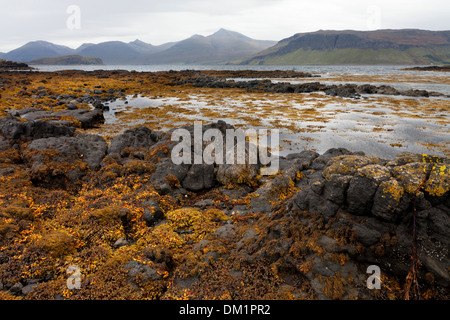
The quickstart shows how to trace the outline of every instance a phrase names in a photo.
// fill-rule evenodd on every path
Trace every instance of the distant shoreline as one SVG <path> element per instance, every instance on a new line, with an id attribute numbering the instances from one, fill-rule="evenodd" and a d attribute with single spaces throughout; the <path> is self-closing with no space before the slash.
<path id="1" fill-rule="evenodd" d="M 415 66 L 417 67 L 406 68 L 402 70 L 413 71 L 433 71 L 446 72 L 450 72 L 450 65 L 446 65 L 444 66 L 429 66 L 421 67 Z"/>

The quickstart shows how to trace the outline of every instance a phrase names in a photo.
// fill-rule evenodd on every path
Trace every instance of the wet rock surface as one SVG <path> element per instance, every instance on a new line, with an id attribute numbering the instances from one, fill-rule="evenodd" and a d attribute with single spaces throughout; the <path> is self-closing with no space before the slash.
<path id="1" fill-rule="evenodd" d="M 30 257 L 41 254 L 57 257 L 79 253 L 78 258 L 95 256 L 98 261 L 109 255 L 110 259 L 102 271 L 93 271 L 84 284 L 85 289 L 78 292 L 79 298 L 86 298 L 96 287 L 94 278 L 108 286 L 106 279 L 115 279 L 123 289 L 119 290 L 127 298 L 178 298 L 188 289 L 192 298 L 205 299 L 221 296 L 238 299 L 272 298 L 283 299 L 289 296 L 300 299 L 378 299 L 401 298 L 406 289 L 414 250 L 418 251 L 416 272 L 423 293 L 439 299 L 448 298 L 450 257 L 448 250 L 450 243 L 450 159 L 405 153 L 391 159 L 382 159 L 343 149 L 331 149 L 322 154 L 306 151 L 279 158 L 279 172 L 271 176 L 259 176 L 260 164 L 174 164 L 170 156 L 176 144 L 170 137 L 170 133 L 158 132 L 142 127 L 127 131 L 111 140 L 109 147 L 103 137 L 74 132 L 64 125 L 35 129 L 37 119 L 22 121 L 16 116 L 0 119 L 1 146 L 4 157 L 1 174 L 7 177 L 14 173 L 19 163 L 30 176 L 30 184 L 38 190 L 50 190 L 62 198 L 67 191 L 74 197 L 85 194 L 73 203 L 68 201 L 59 209 L 79 218 L 78 232 L 60 231 L 56 240 L 48 236 L 25 248 Z M 1 251 L 0 258 L 3 291 L 15 296 L 56 298 L 58 277 L 47 272 L 47 281 L 30 284 L 15 281 L 14 268 L 16 261 L 7 251 Z M 49 207 L 36 216 L 29 207 L 7 204 L 1 212 L 0 239 L 2 246 L 8 245 L 27 221 L 46 221 L 59 213 Z M 384 289 L 380 291 L 366 289 L 367 269 L 370 264 L 381 268 Z M 223 134 L 233 127 L 220 121 L 202 127 L 203 132 L 213 127 Z M 194 127 L 186 126 L 187 133 L 193 134 Z M 69 209 L 76 204 L 84 210 Z M 17 115 L 22 118 L 28 113 L 22 111 Z M 187 151 L 194 157 L 194 148 Z M 115 197 L 123 197 L 120 203 Z"/>

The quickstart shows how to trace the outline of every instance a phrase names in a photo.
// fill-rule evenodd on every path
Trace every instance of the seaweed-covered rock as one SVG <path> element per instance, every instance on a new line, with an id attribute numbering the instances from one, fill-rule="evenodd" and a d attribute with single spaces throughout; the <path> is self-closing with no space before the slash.
<path id="1" fill-rule="evenodd" d="M 186 164 L 182 164 L 178 165 L 173 163 L 171 159 L 165 158 L 156 164 L 156 168 L 154 172 L 151 177 L 151 181 L 157 189 L 161 189 L 162 186 L 177 187 L 181 187 L 181 181 L 183 181 L 189 171 L 190 165 Z"/>
<path id="2" fill-rule="evenodd" d="M 25 158 L 30 166 L 33 178 L 37 182 L 42 181 L 46 181 L 46 183 L 51 184 L 53 179 L 63 180 L 67 179 L 75 183 L 79 183 L 81 177 L 85 175 L 88 170 L 97 170 L 106 154 L 107 146 L 106 142 L 102 137 L 95 135 L 79 134 L 73 137 L 53 137 L 34 140 L 28 144 L 25 150 Z"/>
<path id="3" fill-rule="evenodd" d="M 245 184 L 250 185 L 254 184 L 254 180 L 259 172 L 260 165 L 257 163 L 251 163 L 249 159 L 249 147 L 246 143 L 245 150 L 245 163 L 239 163 L 237 157 L 238 151 L 236 145 L 234 148 L 230 148 L 228 152 L 226 152 L 225 157 L 226 159 L 231 158 L 231 155 L 234 155 L 234 159 L 233 163 L 227 163 L 219 164 L 216 173 L 216 180 L 224 185 L 228 185 Z"/>
<path id="4" fill-rule="evenodd" d="M 28 121 L 22 120 L 16 117 L 7 117 L 3 118 L 0 118 L 0 134 L 4 136 L 7 139 L 20 139 L 27 141 L 44 138 L 64 136 L 73 136 L 75 131 L 74 125 L 68 121 L 52 120 L 44 120 Z"/>
<path id="5" fill-rule="evenodd" d="M 139 128 L 131 129 L 126 131 L 122 134 L 117 136 L 112 139 L 107 153 L 115 153 L 120 154 L 123 149 L 128 148 L 132 148 L 137 149 L 141 148 L 148 149 L 158 141 L 160 137 L 158 133 L 151 130 L 145 127 L 137 127 Z"/>

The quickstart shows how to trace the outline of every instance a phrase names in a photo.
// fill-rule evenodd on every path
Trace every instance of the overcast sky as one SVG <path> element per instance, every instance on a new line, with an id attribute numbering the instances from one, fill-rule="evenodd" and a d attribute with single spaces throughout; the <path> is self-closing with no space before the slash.
<path id="1" fill-rule="evenodd" d="M 104 41 L 117 40 L 128 42 L 137 39 L 156 45 L 171 41 L 179 41 L 195 34 L 208 35 L 222 28 L 239 32 L 256 39 L 265 40 L 280 40 L 296 33 L 314 31 L 322 29 L 342 30 L 347 29 L 361 30 L 413 28 L 432 30 L 450 30 L 450 0 L 444 0 L 309 0 L 119 0 L 0 0 L 0 52 L 6 52 L 16 48 L 30 41 L 45 40 L 75 48 L 86 42 L 96 43 Z"/>

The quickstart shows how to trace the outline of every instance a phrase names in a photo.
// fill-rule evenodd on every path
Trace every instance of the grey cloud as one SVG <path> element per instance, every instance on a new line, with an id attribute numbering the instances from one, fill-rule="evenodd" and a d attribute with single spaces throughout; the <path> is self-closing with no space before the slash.
<path id="1" fill-rule="evenodd" d="M 449 30 L 450 8 L 445 0 L 404 0 L 400 1 L 382 0 L 341 1 L 325 0 L 306 1 L 302 0 L 159 0 L 95 0 L 25 0 L 9 1 L 1 0 L 0 23 L 0 52 L 8 51 L 33 40 L 45 40 L 73 47 L 79 46 L 84 42 L 98 42 L 112 40 L 132 41 L 137 38 L 155 44 L 160 44 L 164 42 L 181 40 L 193 34 L 209 34 L 222 27 L 243 33 L 254 38 L 261 39 L 279 40 L 299 32 L 306 32 L 321 29 L 350 29 L 367 30 L 367 14 L 366 9 L 371 6 L 377 6 L 381 9 L 380 28 L 418 28 L 434 30 Z M 66 11 L 69 5 L 78 5 L 81 11 L 81 30 L 68 30 L 65 22 L 69 16 Z"/>

